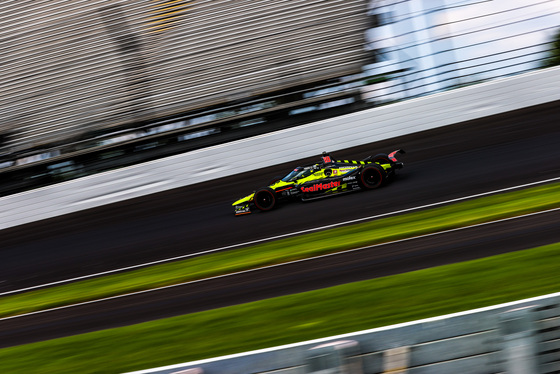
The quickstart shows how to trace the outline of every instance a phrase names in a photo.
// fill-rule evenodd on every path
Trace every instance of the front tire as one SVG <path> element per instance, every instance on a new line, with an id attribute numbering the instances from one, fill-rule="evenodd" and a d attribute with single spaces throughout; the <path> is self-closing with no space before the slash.
<path id="1" fill-rule="evenodd" d="M 383 167 L 377 164 L 370 164 L 364 167 L 359 176 L 360 187 L 367 190 L 374 189 L 379 187 L 387 181 L 387 175 Z"/>
<path id="2" fill-rule="evenodd" d="M 253 201 L 257 209 L 263 211 L 267 211 L 271 210 L 275 207 L 276 203 L 276 196 L 273 190 L 269 188 L 262 188 L 256 191 L 254 196 Z"/>

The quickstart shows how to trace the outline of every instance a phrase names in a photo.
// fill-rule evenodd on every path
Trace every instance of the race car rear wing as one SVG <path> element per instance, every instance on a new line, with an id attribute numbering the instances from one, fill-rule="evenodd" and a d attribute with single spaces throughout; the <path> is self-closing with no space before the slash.
<path id="1" fill-rule="evenodd" d="M 396 156 L 397 153 L 403 154 L 407 153 L 402 149 L 399 149 L 392 152 L 388 155 L 390 160 L 394 162 L 398 162 L 398 161 L 395 156 Z"/>
<path id="2" fill-rule="evenodd" d="M 402 149 L 398 149 L 388 154 L 389 159 L 395 164 L 393 165 L 396 169 L 400 169 L 404 167 L 404 163 L 397 160 L 396 155 L 400 153 L 401 154 L 405 154 L 406 152 Z"/>

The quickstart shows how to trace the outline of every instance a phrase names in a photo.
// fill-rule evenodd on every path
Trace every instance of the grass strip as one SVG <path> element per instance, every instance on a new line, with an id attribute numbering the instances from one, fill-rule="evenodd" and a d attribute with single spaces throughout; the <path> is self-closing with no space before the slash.
<path id="1" fill-rule="evenodd" d="M 455 264 L 448 265 L 271 299 L 108 330 L 4 349 L 0 349 L 0 373 L 115 373 L 143 369 L 242 352 L 410 321 L 487 306 L 560 291 L 560 243 L 551 245 Z"/>
<path id="2" fill-rule="evenodd" d="M 205 278 L 334 252 L 466 226 L 553 208 L 560 207 L 560 183 L 554 183 L 528 189 L 480 198 L 451 205 L 372 221 L 299 236 L 253 246 L 145 268 L 128 272 L 20 294 L 1 297 L 0 316 L 8 316 L 51 308 L 81 302 Z"/>

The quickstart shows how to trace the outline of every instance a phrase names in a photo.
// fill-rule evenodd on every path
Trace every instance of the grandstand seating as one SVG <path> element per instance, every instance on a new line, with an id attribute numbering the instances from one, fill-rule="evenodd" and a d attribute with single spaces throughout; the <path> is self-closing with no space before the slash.
<path id="1" fill-rule="evenodd" d="M 4 134 L 3 154 L 70 142 L 96 131 L 132 127 L 162 118 L 212 106 L 220 105 L 299 86 L 359 72 L 368 57 L 363 48 L 363 33 L 367 26 L 365 2 L 356 0 L 301 0 L 272 2 L 267 0 L 192 0 L 35 0 L 31 1 L 9 1 L 0 3 L 0 44 L 3 48 L 2 65 L 0 72 L 0 135 Z"/>

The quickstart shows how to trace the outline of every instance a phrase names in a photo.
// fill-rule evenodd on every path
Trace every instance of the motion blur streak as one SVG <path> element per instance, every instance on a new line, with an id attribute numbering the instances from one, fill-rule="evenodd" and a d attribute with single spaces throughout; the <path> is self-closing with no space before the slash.
<path id="1" fill-rule="evenodd" d="M 560 180 L 560 177 L 539 181 L 525 184 L 482 193 L 444 201 L 401 210 L 362 218 L 314 228 L 266 238 L 227 246 L 209 250 L 174 257 L 116 269 L 54 282 L 39 285 L 1 293 L 0 296 L 18 293 L 77 281 L 101 276 L 145 267 L 158 264 L 184 259 L 246 246 L 289 237 L 328 229 L 350 224 L 367 221 L 389 216 L 438 206 L 475 198 L 518 189 L 556 181 Z"/>
<path id="2" fill-rule="evenodd" d="M 396 240 L 389 242 L 366 246 L 338 252 L 277 264 L 236 272 L 217 276 L 160 287 L 96 300 L 35 312 L 0 318 L 0 321 L 59 310 L 84 305 L 136 295 L 192 284 L 228 277 L 284 266 L 316 260 L 322 258 L 337 256 L 373 248 L 425 238 L 441 235 L 458 231 L 466 230 L 475 228 L 533 216 L 559 211 L 560 208 L 554 208 L 543 211 L 526 214 L 514 217 L 506 218 L 488 222 L 466 226 L 408 238 Z M 0 295 L 4 295 L 11 292 L 8 292 Z M 36 287 L 45 287 L 46 285 Z"/>

